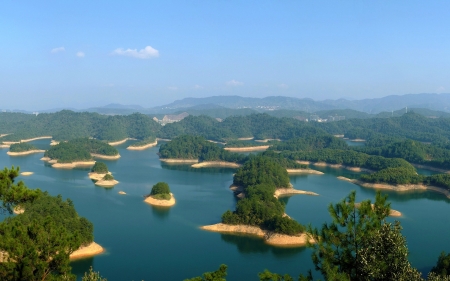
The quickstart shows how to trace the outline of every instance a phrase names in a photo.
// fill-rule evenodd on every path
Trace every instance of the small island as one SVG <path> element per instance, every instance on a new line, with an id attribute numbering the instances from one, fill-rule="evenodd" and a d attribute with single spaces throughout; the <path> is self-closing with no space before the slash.
<path id="1" fill-rule="evenodd" d="M 120 183 L 116 180 L 115 180 L 108 168 L 106 164 L 102 162 L 96 162 L 94 166 L 92 168 L 90 173 L 88 174 L 90 179 L 93 180 L 95 185 L 105 187 L 112 187 Z"/>
<path id="2" fill-rule="evenodd" d="M 153 206 L 162 207 L 169 207 L 174 206 L 176 202 L 174 197 L 172 193 L 171 194 L 169 186 L 167 183 L 163 182 L 159 182 L 153 186 L 151 191 L 149 195 L 146 197 L 145 202 Z"/>
<path id="3" fill-rule="evenodd" d="M 44 153 L 45 151 L 46 150 L 41 150 L 36 147 L 35 146 L 28 143 L 22 142 L 20 143 L 11 144 L 7 153 L 8 155 L 13 156 L 20 156 L 32 154 L 37 153 Z"/>
<path id="4" fill-rule="evenodd" d="M 45 152 L 44 157 L 40 160 L 46 161 L 55 168 L 61 168 L 70 169 L 78 167 L 86 167 L 93 166 L 95 163 L 93 157 L 100 158 L 105 158 L 109 160 L 118 159 L 120 156 L 116 148 L 113 147 L 104 142 L 98 140 L 86 138 L 78 138 L 65 142 L 61 142 L 53 146 Z"/>

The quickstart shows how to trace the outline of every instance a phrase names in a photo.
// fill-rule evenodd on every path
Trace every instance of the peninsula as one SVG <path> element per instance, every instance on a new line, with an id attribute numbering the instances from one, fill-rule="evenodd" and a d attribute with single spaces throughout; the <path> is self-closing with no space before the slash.
<path id="1" fill-rule="evenodd" d="M 128 150 L 144 150 L 152 147 L 157 146 L 158 143 L 156 138 L 154 137 L 150 137 L 146 139 L 145 140 L 137 142 L 127 147 Z"/>
<path id="2" fill-rule="evenodd" d="M 20 143 L 11 144 L 7 153 L 8 155 L 13 156 L 20 156 L 32 154 L 37 153 L 44 153 L 45 151 L 46 150 L 41 150 L 32 145 L 27 143 L 22 142 Z"/>

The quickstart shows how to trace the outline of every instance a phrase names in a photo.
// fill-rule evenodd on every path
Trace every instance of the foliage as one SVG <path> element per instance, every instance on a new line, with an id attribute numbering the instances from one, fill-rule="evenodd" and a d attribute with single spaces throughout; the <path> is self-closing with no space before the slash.
<path id="1" fill-rule="evenodd" d="M 104 174 L 108 173 L 108 169 L 107 165 L 103 162 L 96 161 L 95 165 L 92 167 L 91 172 L 102 174 Z"/>
<path id="2" fill-rule="evenodd" d="M 156 139 L 156 137 L 152 136 L 150 137 L 148 137 L 142 140 L 132 144 L 131 146 L 134 147 L 138 147 L 147 145 L 153 143 L 155 143 Z"/>
<path id="3" fill-rule="evenodd" d="M 225 276 L 226 278 L 227 272 L 227 266 L 223 264 L 221 265 L 220 265 L 219 269 L 213 272 L 208 272 L 204 273 L 201 277 L 196 277 L 188 279 L 183 280 L 186 281 L 226 281 Z"/>
<path id="4" fill-rule="evenodd" d="M 270 149 L 276 151 L 309 151 L 313 150 L 326 148 L 335 149 L 341 149 L 343 150 L 348 149 L 347 143 L 343 140 L 327 134 L 322 135 L 318 134 L 319 135 L 309 135 L 304 137 L 300 137 L 291 139 L 284 142 L 280 142 L 271 146 Z"/>
<path id="5" fill-rule="evenodd" d="M 110 174 L 106 174 L 102 179 L 102 180 L 109 181 L 114 180 L 114 177 Z"/>
<path id="6" fill-rule="evenodd" d="M 438 258 L 437 264 L 431 270 L 431 272 L 435 273 L 437 275 L 441 276 L 445 276 L 450 275 L 450 254 L 446 254 L 445 252 L 441 252 L 440 256 Z"/>
<path id="7" fill-rule="evenodd" d="M 92 265 L 89 270 L 89 272 L 85 272 L 83 278 L 82 276 L 82 281 L 107 281 L 107 279 L 102 277 L 101 278 L 100 272 L 97 272 L 93 271 Z"/>
<path id="8" fill-rule="evenodd" d="M 166 182 L 159 182 L 154 185 L 153 185 L 152 189 L 150 193 L 150 195 L 167 194 L 171 195 L 170 194 L 170 191 L 171 193 L 169 186 Z"/>
<path id="9" fill-rule="evenodd" d="M 11 144 L 11 145 L 9 149 L 10 152 L 22 152 L 34 150 L 39 150 L 35 146 L 25 142 L 20 142 L 22 143 Z"/>
<path id="10" fill-rule="evenodd" d="M 19 168 L 10 170 L 6 169 L 0 173 L 1 198 L 9 211 L 20 202 L 20 206 L 26 210 L 23 214 L 6 218 L 0 225 L 0 248 L 7 253 L 3 256 L 5 261 L 0 264 L 0 280 L 74 280 L 74 276 L 70 273 L 69 254 L 83 245 L 87 245 L 93 241 L 93 225 L 86 219 L 78 216 L 70 199 L 63 201 L 61 196 L 53 197 L 38 190 L 34 191 L 30 190 L 21 182 L 15 187 L 14 180 L 18 173 Z"/>
<path id="11" fill-rule="evenodd" d="M 0 173 L 0 200 L 2 201 L 1 210 L 12 214 L 15 207 L 18 206 L 22 206 L 27 203 L 33 202 L 43 194 L 39 189 L 34 190 L 28 189 L 22 181 L 19 181 L 16 185 L 15 179 L 19 174 L 20 167 L 14 168 L 14 165 L 11 169 L 5 168 Z"/>

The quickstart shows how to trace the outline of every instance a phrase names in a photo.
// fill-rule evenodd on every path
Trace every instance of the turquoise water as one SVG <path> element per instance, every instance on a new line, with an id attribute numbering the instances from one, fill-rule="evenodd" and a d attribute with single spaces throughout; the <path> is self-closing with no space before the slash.
<path id="1" fill-rule="evenodd" d="M 313 268 L 310 257 L 311 251 L 305 248 L 277 248 L 265 245 L 261 240 L 252 237 L 225 235 L 200 230 L 199 226 L 220 222 L 221 213 L 234 208 L 236 202 L 229 188 L 234 170 L 213 168 L 203 169 L 194 169 L 184 165 L 162 165 L 157 156 L 158 147 L 143 151 L 128 151 L 125 144 L 118 147 L 121 157 L 118 161 L 105 161 L 115 177 L 120 183 L 112 189 L 97 188 L 87 176 L 88 169 L 66 170 L 53 169 L 40 160 L 42 154 L 19 157 L 9 157 L 4 149 L 0 150 L 0 165 L 5 166 L 20 166 L 22 171 L 33 171 L 34 175 L 20 178 L 31 188 L 40 188 L 54 195 L 60 194 L 73 200 L 77 211 L 94 223 L 95 241 L 106 248 L 106 253 L 96 257 L 72 262 L 73 271 L 80 276 L 92 266 L 110 281 L 135 280 L 181 280 L 214 270 L 224 263 L 229 266 L 228 280 L 257 280 L 257 274 L 266 268 L 272 271 L 297 275 Z M 402 212 L 404 216 L 399 218 L 411 252 L 410 259 L 413 265 L 426 272 L 434 265 L 441 250 L 450 251 L 448 240 L 450 229 L 449 219 L 450 201 L 440 194 L 432 192 L 413 192 L 401 194 L 388 192 L 393 208 Z M 283 199 L 287 202 L 286 213 L 302 223 L 319 227 L 330 218 L 327 211 L 328 205 L 344 198 L 352 190 L 357 190 L 357 200 L 374 199 L 375 190 L 363 188 L 335 178 L 339 175 L 350 176 L 354 173 L 345 170 L 324 168 L 325 175 L 292 176 L 291 181 L 295 188 L 319 193 L 320 197 L 299 195 Z M 143 195 L 148 194 L 152 185 L 159 181 L 168 182 L 178 204 L 167 210 L 155 208 L 143 202 Z M 48 147 L 49 140 L 40 140 L 32 143 L 44 149 Z M 119 195 L 117 191 L 125 191 L 128 195 Z"/>

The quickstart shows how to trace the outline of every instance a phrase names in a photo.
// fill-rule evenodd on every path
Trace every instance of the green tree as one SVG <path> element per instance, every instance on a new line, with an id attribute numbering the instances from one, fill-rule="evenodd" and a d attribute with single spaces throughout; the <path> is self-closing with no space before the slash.
<path id="1" fill-rule="evenodd" d="M 92 265 L 89 270 L 89 272 L 85 272 L 84 276 L 82 277 L 82 281 L 107 281 L 107 279 L 102 277 L 100 274 L 100 272 L 97 272 L 93 271 Z"/>
<path id="2" fill-rule="evenodd" d="M 196 277 L 188 279 L 183 280 L 186 281 L 226 281 L 225 276 L 226 278 L 227 272 L 227 267 L 225 264 L 221 264 L 223 265 L 220 265 L 219 269 L 213 272 L 208 272 L 204 273 L 201 277 Z"/>
<path id="3" fill-rule="evenodd" d="M 450 274 L 450 254 L 446 254 L 445 252 L 441 252 L 440 256 L 438 258 L 437 264 L 431 270 L 431 272 L 435 273 L 437 275 L 441 276 L 445 276 Z"/>

